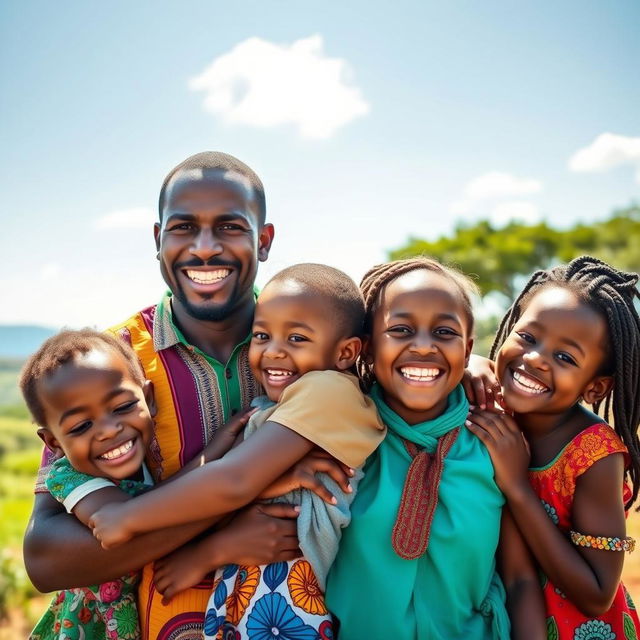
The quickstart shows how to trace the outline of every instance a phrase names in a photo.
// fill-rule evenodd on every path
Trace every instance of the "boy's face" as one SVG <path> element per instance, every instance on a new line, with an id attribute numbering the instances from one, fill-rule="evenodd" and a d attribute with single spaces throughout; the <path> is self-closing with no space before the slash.
<path id="1" fill-rule="evenodd" d="M 258 204 L 253 189 L 244 176 L 231 172 L 204 170 L 179 171 L 170 181 L 165 193 L 165 202 L 161 223 L 155 225 L 155 236 L 162 275 L 174 295 L 174 304 L 184 309 L 189 316 L 202 320 L 220 321 L 245 304 L 253 302 L 253 288 L 258 262 L 267 259 L 273 235 L 273 227 L 269 224 L 261 224 Z"/>
<path id="2" fill-rule="evenodd" d="M 269 284 L 259 296 L 252 329 L 253 335 L 249 351 L 249 361 L 254 374 L 263 387 L 270 400 L 277 402 L 283 390 L 305 373 L 316 370 L 345 370 L 353 365 L 360 349 L 360 340 L 356 338 L 344 338 L 339 335 L 331 315 L 333 311 L 317 296 L 307 291 L 296 282 L 288 280 Z"/>
<path id="3" fill-rule="evenodd" d="M 114 350 L 95 348 L 60 367 L 39 383 L 38 392 L 45 414 L 47 426 L 37 432 L 51 450 L 63 452 L 76 470 L 93 476 L 121 480 L 135 475 L 139 471 L 152 436 L 153 422 L 150 407 L 154 407 L 152 389 L 148 381 L 143 388 L 133 379 L 124 357 Z"/>

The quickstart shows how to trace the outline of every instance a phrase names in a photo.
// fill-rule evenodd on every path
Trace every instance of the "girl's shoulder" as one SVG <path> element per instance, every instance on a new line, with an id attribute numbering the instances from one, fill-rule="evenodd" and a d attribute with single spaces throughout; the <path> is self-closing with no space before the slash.
<path id="1" fill-rule="evenodd" d="M 626 446 L 612 427 L 603 422 L 597 422 L 580 431 L 561 451 L 552 462 L 540 471 L 555 467 L 561 469 L 564 474 L 578 476 L 585 472 L 598 461 L 612 454 L 621 453 L 625 454 L 625 466 L 628 462 L 628 455 Z"/>

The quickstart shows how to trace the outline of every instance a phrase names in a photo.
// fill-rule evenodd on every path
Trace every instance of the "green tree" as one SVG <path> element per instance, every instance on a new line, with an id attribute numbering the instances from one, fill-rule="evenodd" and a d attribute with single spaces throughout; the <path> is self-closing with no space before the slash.
<path id="1" fill-rule="evenodd" d="M 500 228 L 485 220 L 470 224 L 459 223 L 451 236 L 443 236 L 433 242 L 413 237 L 409 239 L 406 245 L 390 252 L 390 258 L 394 259 L 419 255 L 429 255 L 447 264 L 455 265 L 464 272 L 475 277 L 483 295 L 493 292 L 500 292 L 510 301 L 517 295 L 517 276 L 527 276 L 537 269 L 546 268 L 556 262 L 564 262 L 585 253 L 591 254 L 615 265 L 619 268 L 635 271 L 640 270 L 640 206 L 634 205 L 614 212 L 607 220 L 590 224 L 578 224 L 566 230 L 555 229 L 544 222 L 532 225 L 513 221 Z"/>

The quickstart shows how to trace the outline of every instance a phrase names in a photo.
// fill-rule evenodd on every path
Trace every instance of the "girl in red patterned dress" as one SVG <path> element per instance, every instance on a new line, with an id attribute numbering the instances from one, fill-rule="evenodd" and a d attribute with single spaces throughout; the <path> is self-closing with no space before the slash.
<path id="1" fill-rule="evenodd" d="M 636 639 L 640 633 L 640 623 L 634 606 L 620 580 L 625 551 L 633 550 L 634 541 L 625 534 L 625 512 L 637 498 L 640 478 L 640 445 L 637 434 L 640 417 L 640 321 L 633 299 L 639 297 L 638 274 L 621 272 L 594 258 L 583 256 L 565 266 L 534 274 L 501 323 L 492 352 L 507 414 L 474 410 L 465 424 L 485 443 L 493 459 L 497 483 L 504 492 L 513 515 L 542 571 L 549 639 L 592 640 Z M 604 419 L 613 407 L 613 428 L 582 405 L 590 404 L 596 412 L 604 400 Z"/>

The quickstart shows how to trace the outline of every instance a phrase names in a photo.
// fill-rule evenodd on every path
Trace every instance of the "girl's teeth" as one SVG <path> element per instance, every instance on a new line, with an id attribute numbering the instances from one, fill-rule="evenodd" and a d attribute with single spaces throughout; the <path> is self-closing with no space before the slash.
<path id="1" fill-rule="evenodd" d="M 435 368 L 404 367 L 399 370 L 405 378 L 416 381 L 433 381 L 439 374 L 439 369 Z"/>
<path id="2" fill-rule="evenodd" d="M 531 393 L 542 393 L 548 391 L 548 388 L 540 384 L 535 382 L 528 377 L 524 375 L 517 371 L 513 371 L 513 377 L 518 386 Z"/>
<path id="3" fill-rule="evenodd" d="M 115 459 L 125 454 L 132 448 L 133 444 L 133 440 L 130 440 L 119 447 L 111 450 L 99 456 L 104 459 L 109 460 Z"/>
<path id="4" fill-rule="evenodd" d="M 292 375 L 294 374 L 290 371 L 282 370 L 273 370 L 267 369 L 267 374 L 272 377 L 287 377 Z"/>
<path id="5" fill-rule="evenodd" d="M 205 271 L 187 270 L 186 273 L 189 278 L 196 283 L 201 284 L 212 284 L 221 280 L 230 274 L 230 269 L 218 269 L 211 271 Z"/>

